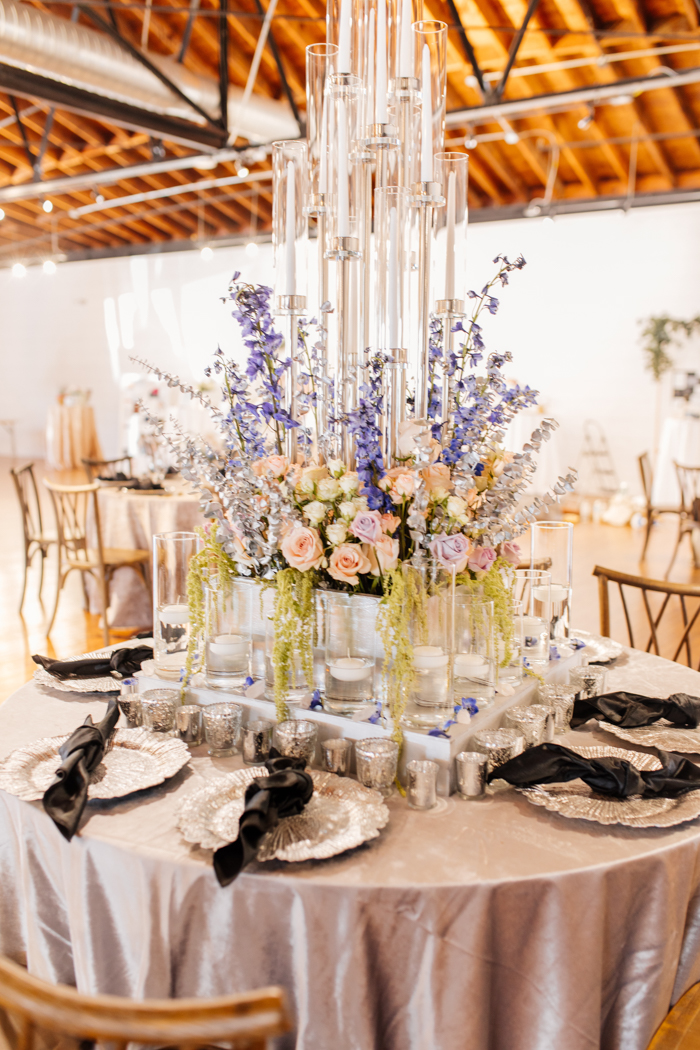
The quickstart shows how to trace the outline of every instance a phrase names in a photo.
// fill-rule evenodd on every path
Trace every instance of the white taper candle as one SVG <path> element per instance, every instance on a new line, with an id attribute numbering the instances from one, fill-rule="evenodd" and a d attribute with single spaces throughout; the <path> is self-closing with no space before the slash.
<path id="1" fill-rule="evenodd" d="M 327 108 L 328 97 L 326 91 L 324 90 L 320 152 L 319 183 L 319 194 L 326 194 L 328 191 L 328 106 Z"/>
<path id="2" fill-rule="evenodd" d="M 339 33 L 338 40 L 338 72 L 341 74 L 352 74 L 351 63 L 352 37 L 351 8 L 353 0 L 341 0 Z"/>
<path id="3" fill-rule="evenodd" d="M 446 212 L 446 250 L 445 273 L 445 299 L 454 299 L 455 273 L 454 265 L 455 261 L 455 227 L 456 205 L 456 174 L 453 170 L 448 176 Z"/>
<path id="4" fill-rule="evenodd" d="M 399 51 L 399 64 L 398 73 L 399 77 L 413 77 L 413 50 L 412 25 L 412 7 L 411 0 L 402 0 Z"/>
<path id="5" fill-rule="evenodd" d="M 388 124 L 387 93 L 387 21 L 386 0 L 378 0 L 377 15 L 376 76 L 375 109 L 375 122 L 379 124 Z"/>
<path id="6" fill-rule="evenodd" d="M 338 226 L 338 237 L 350 237 L 349 206 L 348 144 L 347 139 L 347 127 L 346 108 L 344 99 L 338 99 L 338 128 L 337 141 L 338 145 L 337 172 L 338 183 L 337 192 Z"/>

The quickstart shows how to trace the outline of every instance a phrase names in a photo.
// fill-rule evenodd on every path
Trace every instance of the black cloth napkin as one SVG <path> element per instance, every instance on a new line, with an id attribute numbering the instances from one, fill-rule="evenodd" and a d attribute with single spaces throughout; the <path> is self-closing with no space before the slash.
<path id="1" fill-rule="evenodd" d="M 576 728 L 591 719 L 610 722 L 621 727 L 630 728 L 651 725 L 663 717 L 677 726 L 696 728 L 700 723 L 700 699 L 686 694 L 675 694 L 665 700 L 624 692 L 613 692 L 599 696 L 576 700 L 574 706 L 571 727 Z"/>
<path id="2" fill-rule="evenodd" d="M 613 756 L 587 759 L 560 745 L 548 742 L 529 749 L 511 759 L 491 772 L 488 779 L 503 779 L 517 787 L 528 787 L 539 784 L 560 783 L 580 778 L 596 793 L 621 798 L 637 795 L 648 797 L 676 797 L 689 791 L 700 789 L 700 767 L 679 754 L 659 751 L 662 769 L 652 771 L 639 771 L 627 761 Z"/>
<path id="3" fill-rule="evenodd" d="M 225 886 L 237 878 L 241 871 L 256 858 L 259 845 L 265 833 L 272 828 L 283 818 L 301 813 L 313 794 L 313 780 L 305 770 L 305 760 L 283 757 L 273 747 L 265 764 L 270 775 L 266 777 L 257 777 L 248 785 L 245 795 L 245 809 L 240 819 L 238 835 L 235 841 L 215 851 L 213 859 L 214 869 L 220 885 Z"/>
<path id="4" fill-rule="evenodd" d="M 153 648 L 148 646 L 118 649 L 108 656 L 95 658 L 87 658 L 68 661 L 61 661 L 34 654 L 31 659 L 57 678 L 63 680 L 88 678 L 111 677 L 111 672 L 115 671 L 122 677 L 129 677 L 139 670 L 143 662 L 153 658 Z"/>
<path id="5" fill-rule="evenodd" d="M 43 804 L 46 811 L 66 839 L 70 841 L 76 831 L 86 804 L 90 775 L 100 763 L 119 717 L 119 709 L 116 700 L 109 700 L 104 720 L 95 725 L 89 714 L 85 721 L 58 749 L 63 764 L 56 771 L 54 780 L 44 793 Z"/>

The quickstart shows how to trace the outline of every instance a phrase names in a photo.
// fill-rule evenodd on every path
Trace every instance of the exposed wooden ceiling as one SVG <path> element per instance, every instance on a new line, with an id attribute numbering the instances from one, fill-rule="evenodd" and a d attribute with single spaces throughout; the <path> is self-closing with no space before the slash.
<path id="1" fill-rule="evenodd" d="M 620 84 L 619 96 L 594 102 L 551 99 L 551 95 L 700 68 L 700 0 L 538 0 L 425 0 L 425 17 L 439 18 L 450 25 L 448 57 L 448 113 L 499 101 L 499 82 L 515 43 L 518 49 L 501 98 L 505 101 L 548 95 L 540 111 L 504 118 L 491 113 L 460 116 L 446 134 L 451 148 L 467 148 L 470 156 L 469 199 L 475 213 L 552 202 L 675 193 L 700 189 L 700 82 L 643 91 Z M 33 163 L 45 138 L 40 177 L 54 210 L 46 215 L 35 184 L 26 199 L 1 203 L 6 218 L 0 222 L 0 264 L 51 254 L 138 250 L 266 233 L 271 223 L 270 181 L 184 192 L 167 198 L 143 200 L 72 218 L 70 213 L 102 196 L 107 200 L 237 174 L 234 159 L 209 170 L 185 168 L 129 177 L 101 185 L 98 173 L 151 161 L 182 158 L 199 151 L 58 107 L 50 120 L 50 103 L 0 93 L 0 187 L 32 183 Z M 277 98 L 289 97 L 303 111 L 305 46 L 325 37 L 325 6 L 318 0 L 280 0 L 272 20 L 271 37 L 263 52 L 254 91 Z M 146 40 L 148 51 L 178 57 L 187 34 L 189 2 L 181 0 L 88 0 L 80 6 L 79 22 L 96 27 L 84 10 L 88 6 L 136 48 Z M 227 19 L 229 40 L 228 73 L 231 85 L 245 86 L 267 0 L 229 0 Z M 218 76 L 220 7 L 216 0 L 192 0 L 193 14 L 183 65 L 194 72 Z M 51 193 L 51 179 L 95 172 L 95 185 Z M 63 18 L 76 17 L 71 4 L 31 0 L 34 6 Z M 270 161 L 259 151 L 241 157 L 251 172 L 267 170 Z"/>

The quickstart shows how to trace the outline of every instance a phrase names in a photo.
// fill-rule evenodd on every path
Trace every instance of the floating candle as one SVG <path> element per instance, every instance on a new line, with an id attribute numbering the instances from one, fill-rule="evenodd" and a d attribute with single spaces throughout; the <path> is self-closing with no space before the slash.
<path id="1" fill-rule="evenodd" d="M 159 618 L 162 623 L 168 625 L 183 625 L 189 623 L 189 610 L 187 604 L 171 604 L 163 607 L 159 612 Z"/>
<path id="2" fill-rule="evenodd" d="M 346 682 L 363 680 L 371 675 L 372 667 L 366 660 L 359 658 L 343 657 L 335 660 L 331 661 L 329 665 L 331 674 L 337 680 Z"/>
<path id="3" fill-rule="evenodd" d="M 436 646 L 424 645 L 414 646 L 414 667 L 419 670 L 441 669 L 446 667 L 449 661 L 449 657 L 440 646 Z"/>
<path id="4" fill-rule="evenodd" d="M 228 657 L 239 656 L 245 656 L 247 649 L 247 639 L 243 636 L 232 634 L 227 635 L 220 635 L 210 639 L 209 646 L 211 652 L 215 655 Z"/>
<path id="5" fill-rule="evenodd" d="M 487 662 L 485 658 L 478 654 L 468 653 L 470 654 L 460 653 L 455 656 L 454 665 L 454 674 L 458 677 L 468 677 L 476 673 L 483 674 L 487 666 Z"/>

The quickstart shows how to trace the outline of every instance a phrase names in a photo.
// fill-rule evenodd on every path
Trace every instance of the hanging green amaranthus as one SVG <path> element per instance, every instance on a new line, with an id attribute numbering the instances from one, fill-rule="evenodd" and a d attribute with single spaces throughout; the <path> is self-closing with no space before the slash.
<path id="1" fill-rule="evenodd" d="M 313 572 L 304 572 L 290 567 L 278 571 L 275 578 L 276 586 L 273 617 L 275 633 L 272 655 L 272 662 L 274 673 L 274 697 L 278 721 L 283 721 L 288 715 L 286 700 L 288 685 L 293 669 L 295 652 L 299 654 L 306 682 L 310 690 L 314 689 L 313 672 L 313 651 L 316 615 L 315 609 Z"/>
<path id="2" fill-rule="evenodd" d="M 457 575 L 456 585 L 465 587 L 473 595 L 481 596 L 486 600 L 493 601 L 494 609 L 494 620 L 504 646 L 504 654 L 499 666 L 506 667 L 512 658 L 514 630 L 512 606 L 514 574 L 513 565 L 499 556 L 490 569 L 481 579 L 474 579 L 468 573 Z"/>
<path id="3" fill-rule="evenodd" d="M 190 631 L 188 648 L 180 692 L 180 701 L 184 704 L 186 691 L 193 676 L 201 668 L 206 628 L 206 612 L 205 587 L 214 585 L 218 592 L 230 585 L 237 575 L 236 565 L 217 540 L 207 534 L 205 528 L 198 527 L 194 530 L 203 543 L 203 547 L 190 560 L 187 579 L 187 591 Z"/>
<path id="4" fill-rule="evenodd" d="M 412 572 L 403 573 L 401 567 L 384 573 L 384 596 L 381 600 L 378 614 L 377 627 L 384 649 L 383 680 L 386 702 L 393 721 L 392 738 L 401 745 L 403 738 L 401 723 L 414 676 L 413 646 L 410 639 L 410 631 L 412 624 L 417 637 L 423 640 L 427 637 L 426 593 L 417 574 Z"/>

